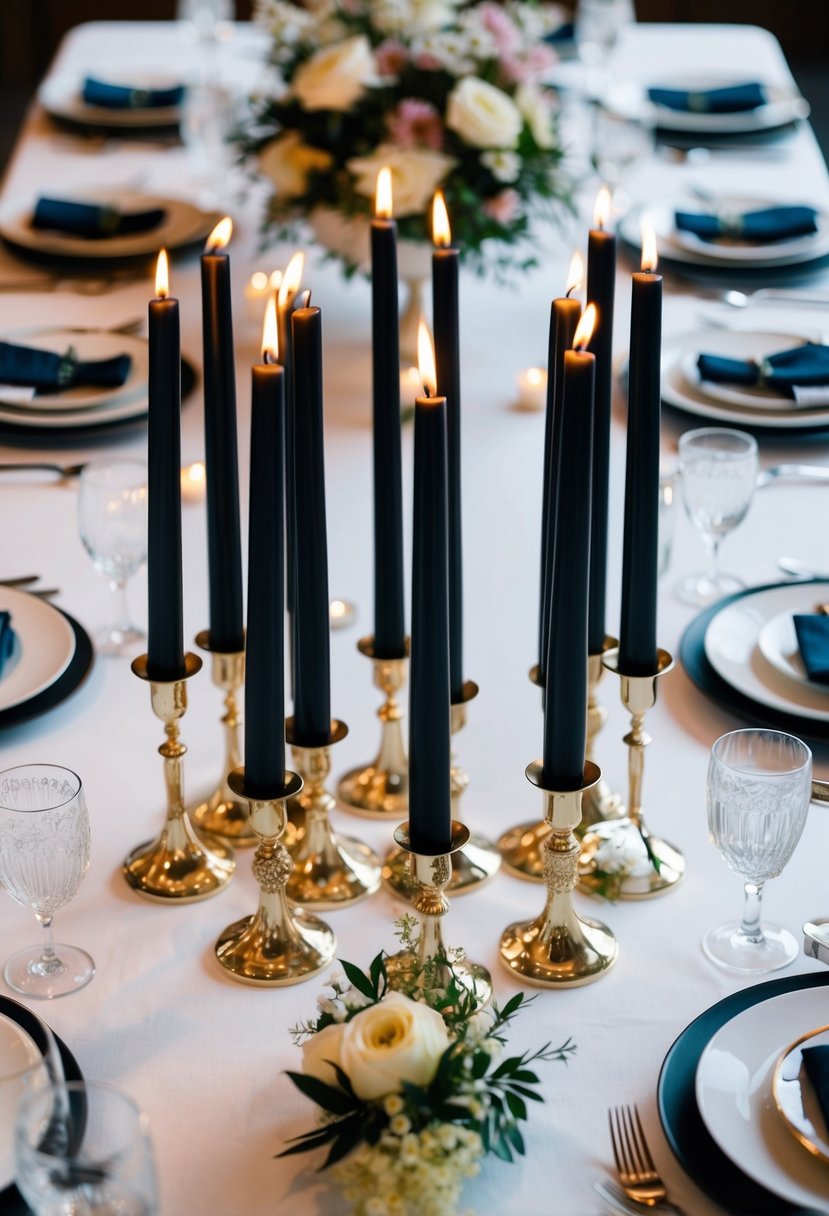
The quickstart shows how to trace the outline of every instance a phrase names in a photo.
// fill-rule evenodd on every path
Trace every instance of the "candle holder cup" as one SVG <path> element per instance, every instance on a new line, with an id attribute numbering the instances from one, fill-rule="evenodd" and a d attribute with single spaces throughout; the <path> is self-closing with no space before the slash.
<path id="1" fill-rule="evenodd" d="M 344 722 L 332 719 L 329 740 L 324 746 L 305 747 L 295 739 L 295 719 L 289 718 L 286 724 L 286 738 L 291 747 L 295 766 L 303 782 L 302 790 L 292 798 L 288 811 L 289 819 L 296 821 L 292 807 L 296 807 L 302 818 L 302 828 L 286 835 L 285 843 L 295 865 L 286 887 L 287 896 L 297 904 L 323 910 L 334 909 L 355 903 L 379 888 L 381 875 L 381 861 L 366 844 L 335 832 L 330 825 L 329 814 L 336 806 L 336 800 L 324 787 L 330 772 L 330 747 L 347 737 L 348 729 Z"/>
<path id="2" fill-rule="evenodd" d="M 604 640 L 602 651 L 588 656 L 588 695 L 586 759 L 593 762 L 595 741 L 607 720 L 607 710 L 598 702 L 597 689 L 605 671 L 603 660 L 604 655 L 618 648 L 618 640 L 607 635 Z M 582 803 L 582 819 L 576 833 L 581 836 L 595 823 L 623 818 L 625 811 L 621 795 L 612 791 L 603 775 L 594 787 L 585 792 Z"/>
<path id="3" fill-rule="evenodd" d="M 652 740 L 644 729 L 645 714 L 656 705 L 658 680 L 673 668 L 673 658 L 666 650 L 658 649 L 656 671 L 643 675 L 629 675 L 619 670 L 619 649 L 611 649 L 604 653 L 603 666 L 619 676 L 622 703 L 631 715 L 631 728 L 623 740 L 628 747 L 629 793 L 627 815 L 596 826 L 583 837 L 578 886 L 586 892 L 606 894 L 607 878 L 602 855 L 612 855 L 614 848 L 622 855 L 632 834 L 641 844 L 641 862 L 629 867 L 613 885 L 613 898 L 642 899 L 661 894 L 675 886 L 684 875 L 685 859 L 676 847 L 651 834 L 645 823 L 642 802 L 644 767 L 644 749 Z"/>
<path id="4" fill-rule="evenodd" d="M 148 655 L 139 656 L 132 664 L 132 673 L 149 684 L 153 711 L 164 724 L 167 738 L 158 750 L 163 758 L 168 805 L 165 823 L 158 838 L 134 848 L 123 863 L 123 872 L 128 885 L 140 895 L 161 903 L 190 903 L 208 898 L 223 890 L 233 877 L 235 865 L 232 849 L 220 841 L 208 844 L 201 840 L 194 830 L 184 803 L 182 761 L 187 749 L 179 738 L 179 723 L 187 708 L 186 681 L 201 670 L 202 660 L 189 652 L 185 657 L 185 670 L 182 677 L 168 681 L 156 680 L 148 674 Z"/>
<path id="5" fill-rule="evenodd" d="M 501 865 L 501 857 L 496 846 L 477 834 L 470 834 L 468 842 L 452 859 L 452 872 L 447 889 L 451 895 L 461 895 L 478 888 L 495 876 Z M 383 866 L 383 881 L 394 893 L 412 902 L 419 887 L 415 878 L 413 853 L 395 846 L 387 853 Z M 450 717 L 450 731 L 453 736 L 461 731 L 467 722 L 467 705 L 478 696 L 479 686 L 473 681 L 469 680 L 464 683 L 461 699 L 451 704 Z M 468 775 L 459 764 L 453 749 L 450 773 L 450 785 L 453 818 L 459 819 L 461 798 L 469 783 Z"/>
<path id="6" fill-rule="evenodd" d="M 396 658 L 381 658 L 374 656 L 374 637 L 365 637 L 358 642 L 358 650 L 372 660 L 374 667 L 374 684 L 385 694 L 385 701 L 378 711 L 382 731 L 380 749 L 373 763 L 349 771 L 339 782 L 337 796 L 344 808 L 363 817 L 378 818 L 398 817 L 408 811 L 408 763 L 404 748 L 401 724 L 402 712 L 397 699 L 405 684 L 409 649 L 408 638 L 405 644 L 406 655 Z"/>
<path id="7" fill-rule="evenodd" d="M 260 900 L 257 912 L 228 926 L 216 941 L 215 958 L 229 976 L 241 982 L 262 987 L 278 987 L 299 983 L 319 973 L 332 962 L 336 949 L 336 937 L 327 924 L 300 908 L 290 908 L 285 890 L 295 867 L 281 839 L 286 827 L 286 799 L 300 793 L 303 781 L 298 774 L 286 771 L 283 785 L 267 798 L 253 798 L 245 790 L 244 769 L 236 769 L 227 779 L 236 797 L 248 799 L 251 826 L 258 840 L 252 863 L 253 874 L 260 888 Z"/>
<path id="8" fill-rule="evenodd" d="M 394 838 L 400 849 L 411 855 L 416 886 L 412 903 L 420 921 L 420 930 L 415 949 L 406 949 L 389 957 L 386 964 L 390 988 L 410 988 L 413 977 L 427 976 L 430 986 L 444 988 L 453 977 L 455 983 L 475 996 L 480 1006 L 486 1005 L 492 997 L 492 980 L 485 967 L 462 958 L 449 962 L 442 934 L 442 919 L 449 910 L 449 902 L 445 894 L 450 882 L 453 858 L 469 841 L 469 830 L 461 823 L 453 819 L 451 826 L 451 845 L 445 853 L 428 855 L 418 853 L 412 848 L 408 821 L 395 829 Z"/>
<path id="9" fill-rule="evenodd" d="M 581 986 L 597 980 L 614 965 L 618 953 L 617 941 L 609 928 L 599 922 L 580 918 L 572 905 L 572 892 L 576 886 L 580 847 L 575 831 L 580 821 L 583 795 L 601 780 L 601 771 L 593 762 L 585 762 L 583 785 L 573 790 L 559 791 L 544 786 L 542 763 L 534 761 L 526 770 L 527 779 L 544 792 L 547 835 L 542 846 L 543 878 L 548 890 L 544 910 L 535 920 L 511 924 L 502 934 L 499 953 L 503 963 L 511 973 L 536 986 L 556 988 Z"/>
<path id="10" fill-rule="evenodd" d="M 244 683 L 245 652 L 218 651 L 212 647 L 209 630 L 203 630 L 195 638 L 197 646 L 212 655 L 212 679 L 215 686 L 224 692 L 224 714 L 221 721 L 224 728 L 225 754 L 219 781 L 211 794 L 190 810 L 190 817 L 197 830 L 209 839 L 217 839 L 236 848 L 253 846 L 257 841 L 250 825 L 247 801 L 235 797 L 227 781 L 229 773 L 241 766 L 241 753 L 239 739 L 239 728 L 243 720 L 237 696 Z"/>

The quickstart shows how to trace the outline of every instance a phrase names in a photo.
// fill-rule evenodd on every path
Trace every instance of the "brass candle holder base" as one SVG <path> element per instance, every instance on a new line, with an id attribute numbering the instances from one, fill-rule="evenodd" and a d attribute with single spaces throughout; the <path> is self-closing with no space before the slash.
<path id="1" fill-rule="evenodd" d="M 495 845 L 479 835 L 470 835 L 468 842 L 452 859 L 452 872 L 447 890 L 452 895 L 462 895 L 481 886 L 493 878 L 501 867 L 501 857 Z M 411 902 L 419 888 L 415 877 L 413 854 L 395 846 L 387 853 L 383 866 L 383 882 L 395 894 Z M 464 683 L 461 700 L 451 704 L 450 729 L 453 736 L 465 726 L 467 719 L 467 705 L 478 696 L 479 686 L 470 680 Z M 460 767 L 453 749 L 450 779 L 453 818 L 460 820 L 460 801 L 469 783 L 468 774 Z"/>
<path id="2" fill-rule="evenodd" d="M 597 700 L 597 689 L 605 671 L 603 660 L 604 654 L 618 649 L 618 640 L 607 635 L 604 640 L 602 651 L 588 656 L 588 697 L 586 759 L 594 762 L 595 739 L 607 721 L 607 710 Z M 596 785 L 585 793 L 582 802 L 582 820 L 576 833 L 582 837 L 591 826 L 596 823 L 623 818 L 625 811 L 622 796 L 612 790 L 603 775 Z"/>
<path id="3" fill-rule="evenodd" d="M 293 717 L 286 722 L 286 737 L 292 748 L 293 760 L 303 782 L 303 789 L 291 800 L 302 816 L 302 827 L 286 838 L 285 844 L 295 864 L 285 891 L 293 902 L 322 910 L 334 909 L 355 903 L 380 888 L 381 864 L 377 856 L 366 844 L 335 832 L 329 822 L 329 814 L 336 806 L 336 799 L 324 788 L 330 769 L 330 747 L 346 737 L 349 728 L 342 721 L 332 720 L 329 744 L 319 747 L 304 747 L 295 741 Z M 288 812 L 296 829 L 294 812 Z"/>
<path id="4" fill-rule="evenodd" d="M 185 657 L 185 675 L 174 681 L 154 681 L 147 671 L 147 655 L 139 656 L 132 664 L 132 670 L 137 677 L 149 683 L 153 711 L 164 724 L 167 738 L 158 750 L 163 758 L 168 801 L 166 821 L 159 837 L 135 847 L 123 863 L 123 874 L 129 886 L 143 897 L 162 903 L 192 903 L 208 898 L 223 890 L 233 877 L 235 865 L 232 849 L 219 842 L 208 845 L 196 835 L 184 805 L 182 761 L 187 749 L 179 737 L 179 723 L 187 708 L 186 680 L 198 673 L 203 661 L 189 652 Z"/>
<path id="5" fill-rule="evenodd" d="M 228 774 L 241 766 L 241 754 L 239 742 L 239 729 L 242 719 L 237 696 L 244 683 L 245 659 L 244 650 L 237 652 L 219 652 L 211 647 L 209 630 L 203 630 L 195 639 L 198 647 L 212 654 L 212 677 L 214 685 L 225 692 L 223 724 L 225 739 L 225 755 L 218 784 L 210 795 L 190 810 L 189 814 L 194 825 L 199 832 L 211 839 L 215 838 L 236 848 L 251 847 L 256 843 L 256 838 L 250 826 L 247 802 L 234 796 L 227 782 Z"/>
<path id="6" fill-rule="evenodd" d="M 412 849 L 408 822 L 399 826 L 393 834 L 400 849 L 412 855 L 417 888 L 413 903 L 420 920 L 420 930 L 416 950 L 405 950 L 389 957 L 386 964 L 389 983 L 392 988 L 409 988 L 414 976 L 421 975 L 425 968 L 429 973 L 429 984 L 438 987 L 445 987 L 452 975 L 459 985 L 474 995 L 480 1006 L 486 1005 L 492 997 L 492 983 L 490 973 L 482 966 L 464 959 L 453 963 L 450 971 L 442 935 L 441 920 L 450 907 L 445 893 L 450 881 L 453 856 L 467 845 L 469 838 L 468 828 L 453 819 L 451 846 L 446 853 L 435 855 L 418 854 Z"/>
<path id="7" fill-rule="evenodd" d="M 292 909 L 287 902 L 286 889 L 293 870 L 293 862 L 281 840 L 286 824 L 286 799 L 299 794 L 303 782 L 296 773 L 286 772 L 284 786 L 267 799 L 252 799 L 245 793 L 244 770 L 239 768 L 229 775 L 229 785 L 237 797 L 248 797 L 251 826 L 259 842 L 253 857 L 252 870 L 260 888 L 260 903 L 257 911 L 227 927 L 216 942 L 215 955 L 220 966 L 234 979 L 254 986 L 275 987 L 297 984 L 316 975 L 332 962 L 336 949 L 336 936 L 324 922 L 301 909 Z"/>
<path id="8" fill-rule="evenodd" d="M 543 791 L 546 801 L 545 818 L 549 833 L 542 847 L 547 898 L 541 915 L 534 920 L 511 924 L 502 934 L 499 951 L 501 960 L 510 972 L 539 987 L 572 987 L 585 985 L 598 979 L 614 965 L 618 953 L 617 941 L 609 928 L 599 922 L 580 918 L 572 905 L 572 892 L 576 884 L 580 846 L 574 830 L 580 821 L 583 794 L 601 779 L 600 769 L 591 762 L 586 762 L 583 785 L 576 790 L 558 791 L 546 788 L 542 783 L 542 765 L 537 762 L 528 766 L 526 774 L 529 781 Z"/>
<path id="9" fill-rule="evenodd" d="M 365 637 L 358 642 L 358 650 L 371 659 L 374 665 L 374 683 L 384 694 L 386 698 L 378 713 L 382 726 L 380 750 L 373 763 L 350 771 L 339 781 L 337 796 L 344 809 L 365 817 L 376 818 L 400 817 L 408 811 L 408 765 L 403 743 L 401 724 L 402 714 L 397 698 L 405 684 L 408 659 L 408 638 L 406 642 L 406 657 L 387 659 L 374 657 L 374 637 Z"/>
<path id="10" fill-rule="evenodd" d="M 657 651 L 657 671 L 641 676 L 626 675 L 618 669 L 618 648 L 606 652 L 603 659 L 604 666 L 619 676 L 622 703 L 631 715 L 631 731 L 623 738 L 628 747 L 630 793 L 627 815 L 614 821 L 599 824 L 584 836 L 579 871 L 579 888 L 587 892 L 606 895 L 609 888 L 613 898 L 629 900 L 649 898 L 670 890 L 682 879 L 685 869 L 685 858 L 675 846 L 651 834 L 645 823 L 642 807 L 642 792 L 644 769 L 644 749 L 652 740 L 644 730 L 644 716 L 657 702 L 657 680 L 673 668 L 673 656 L 661 649 Z"/>

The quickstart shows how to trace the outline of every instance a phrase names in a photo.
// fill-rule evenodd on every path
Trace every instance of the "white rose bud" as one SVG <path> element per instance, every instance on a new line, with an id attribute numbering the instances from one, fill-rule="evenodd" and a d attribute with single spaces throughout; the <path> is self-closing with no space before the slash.
<path id="1" fill-rule="evenodd" d="M 420 1086 L 428 1085 L 434 1076 L 440 1057 L 451 1042 L 442 1016 L 425 1004 L 414 1001 L 400 993 L 391 992 L 377 1004 L 361 1012 L 342 1027 L 339 1063 L 349 1078 L 356 1094 L 367 1100 L 374 1100 L 399 1091 L 404 1080 Z"/>
<path id="2" fill-rule="evenodd" d="M 380 82 L 374 56 L 367 36 L 359 35 L 319 50 L 296 70 L 291 90 L 306 110 L 347 110 L 361 98 L 366 88 Z"/>
<path id="3" fill-rule="evenodd" d="M 536 144 L 543 149 L 552 149 L 555 144 L 552 121 L 551 108 L 543 93 L 533 85 L 523 84 L 516 91 L 515 101 L 521 113 L 527 122 Z"/>
<path id="4" fill-rule="evenodd" d="M 269 143 L 260 151 L 258 161 L 260 172 L 272 181 L 278 197 L 295 198 L 302 196 L 306 191 L 309 173 L 313 171 L 323 171 L 329 168 L 333 159 L 326 151 L 306 145 L 298 131 L 290 131 Z"/>
<path id="5" fill-rule="evenodd" d="M 467 76 L 458 81 L 449 96 L 446 114 L 446 125 L 455 132 L 467 143 L 475 147 L 484 148 L 511 149 L 516 146 L 523 124 L 521 113 L 510 97 L 502 90 L 474 76 Z"/>
<path id="6" fill-rule="evenodd" d="M 341 1060 L 341 1051 L 342 1037 L 347 1024 L 339 1023 L 327 1026 L 303 1042 L 302 1049 L 302 1072 L 332 1086 L 338 1086 L 337 1077 L 332 1064 L 342 1067 Z"/>

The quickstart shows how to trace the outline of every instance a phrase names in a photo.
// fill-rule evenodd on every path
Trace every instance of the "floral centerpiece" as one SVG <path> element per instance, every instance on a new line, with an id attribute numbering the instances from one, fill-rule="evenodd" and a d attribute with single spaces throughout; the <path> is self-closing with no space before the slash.
<path id="1" fill-rule="evenodd" d="M 552 93 L 541 82 L 557 57 L 545 39 L 561 22 L 560 9 L 526 0 L 510 0 L 505 6 L 488 0 L 308 0 L 305 8 L 280 0 L 259 0 L 256 13 L 272 37 L 272 56 L 280 82 L 271 94 L 254 99 L 251 122 L 243 136 L 243 148 L 274 186 L 266 223 L 283 239 L 291 235 L 298 219 L 309 219 L 319 232 L 334 217 L 341 222 L 360 221 L 365 236 L 380 167 L 391 166 L 395 212 L 402 239 L 423 242 L 429 238 L 427 211 L 435 189 L 443 189 L 461 254 L 481 268 L 501 273 L 535 263 L 528 241 L 531 215 L 545 209 L 551 214 L 568 193 Z M 351 270 L 361 259 L 353 225 L 336 251 Z"/>
<path id="2" fill-rule="evenodd" d="M 296 1087 L 319 1107 L 317 1126 L 297 1138 L 280 1156 L 327 1148 L 323 1169 L 331 1166 L 357 1216 L 451 1216 L 456 1212 L 464 1181 L 478 1172 L 481 1157 L 490 1152 L 507 1162 L 525 1151 L 519 1124 L 528 1118 L 528 1103 L 541 1101 L 539 1077 L 532 1067 L 537 1061 L 566 1060 L 576 1049 L 569 1040 L 556 1050 L 547 1044 L 534 1052 L 503 1058 L 504 1030 L 526 1001 L 519 992 L 501 1008 L 480 1009 L 474 994 L 457 983 L 451 960 L 437 960 L 409 972 L 401 989 L 399 973 L 392 991 L 385 955 L 379 954 L 366 972 L 343 962 L 344 976 L 332 981 L 330 993 L 319 998 L 319 1016 L 292 1031 L 303 1052 L 302 1071 L 287 1073 Z M 402 919 L 403 946 L 409 947 L 413 918 Z"/>

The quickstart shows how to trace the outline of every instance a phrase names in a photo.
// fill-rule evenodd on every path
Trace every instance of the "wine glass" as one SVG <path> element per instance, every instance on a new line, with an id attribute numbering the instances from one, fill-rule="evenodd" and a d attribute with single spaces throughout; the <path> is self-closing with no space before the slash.
<path id="1" fill-rule="evenodd" d="M 112 609 L 113 623 L 100 630 L 95 639 L 99 654 L 120 655 L 135 647 L 146 635 L 131 622 L 126 596 L 127 580 L 139 570 L 147 556 L 147 466 L 141 462 L 125 460 L 87 465 L 80 478 L 78 508 L 80 537 L 95 566 L 109 581 L 113 604 Z"/>
<path id="2" fill-rule="evenodd" d="M 33 910 L 45 933 L 40 947 L 29 947 L 13 955 L 6 964 L 3 975 L 10 988 L 30 998 L 54 998 L 76 991 L 92 979 L 95 969 L 93 959 L 80 948 L 53 944 L 52 923 L 55 912 L 69 902 L 75 894 L 88 868 L 90 852 L 90 826 L 81 780 L 73 771 L 49 764 L 34 764 L 15 767 L 0 773 L 0 881 L 14 901 Z"/>
<path id="3" fill-rule="evenodd" d="M 760 974 L 786 966 L 798 956 L 799 944 L 790 932 L 777 926 L 761 925 L 761 904 L 764 882 L 779 875 L 793 854 L 804 827 L 811 797 L 811 751 L 797 737 L 768 729 L 744 729 L 725 734 L 713 744 L 707 778 L 708 821 L 711 837 L 729 867 L 743 878 L 745 893 L 742 919 L 710 928 L 703 938 L 703 951 L 717 965 L 743 973 Z"/>
<path id="4" fill-rule="evenodd" d="M 719 568 L 719 547 L 723 537 L 739 525 L 748 511 L 756 484 L 758 464 L 757 442 L 750 434 L 726 428 L 704 428 L 684 433 L 679 442 L 679 467 L 685 511 L 694 526 L 701 534 L 709 552 L 710 567 L 707 572 L 688 576 L 677 585 L 676 593 L 681 602 L 702 606 L 741 589 L 744 584 L 734 576 L 722 573 Z"/>
<path id="5" fill-rule="evenodd" d="M 130 1097 L 111 1086 L 90 1082 L 71 1082 L 26 1093 L 19 1106 L 15 1139 L 18 1188 L 36 1216 L 151 1216 L 159 1211 L 158 1189 L 147 1117 Z"/>

